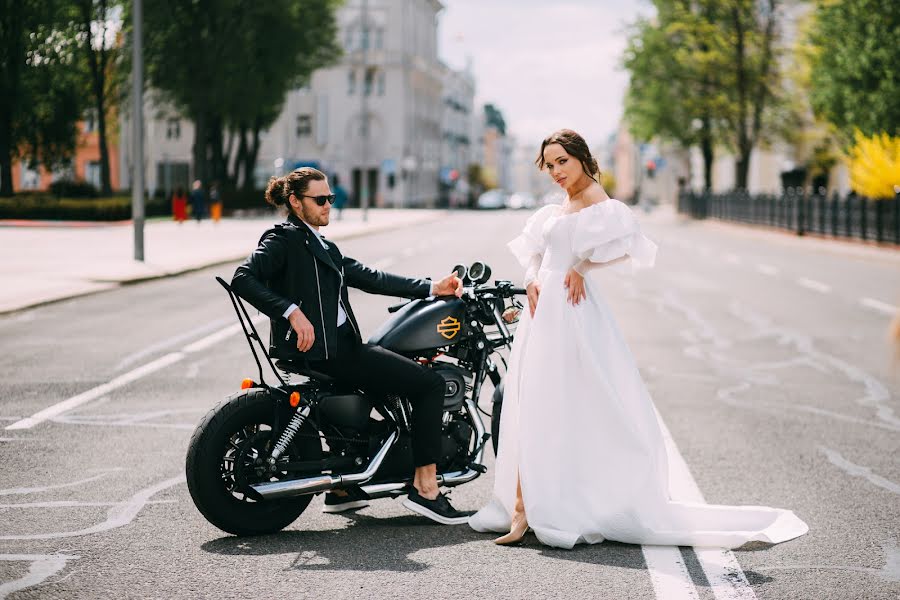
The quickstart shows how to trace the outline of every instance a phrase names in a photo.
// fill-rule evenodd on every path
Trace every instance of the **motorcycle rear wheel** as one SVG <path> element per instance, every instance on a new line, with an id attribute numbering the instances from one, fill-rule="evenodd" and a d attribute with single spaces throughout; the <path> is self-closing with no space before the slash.
<path id="1" fill-rule="evenodd" d="M 297 519 L 309 505 L 313 496 L 307 495 L 284 499 L 257 501 L 246 493 L 247 485 L 289 477 L 286 472 L 276 472 L 275 477 L 259 476 L 255 469 L 257 456 L 267 456 L 273 444 L 271 428 L 275 403 L 265 389 L 245 390 L 226 399 L 208 413 L 192 435 L 186 459 L 186 475 L 189 492 L 197 508 L 209 522 L 223 531 L 240 536 L 268 534 L 279 531 Z M 314 461 L 322 459 L 322 447 L 314 429 L 307 424 L 300 430 L 280 461 Z"/>

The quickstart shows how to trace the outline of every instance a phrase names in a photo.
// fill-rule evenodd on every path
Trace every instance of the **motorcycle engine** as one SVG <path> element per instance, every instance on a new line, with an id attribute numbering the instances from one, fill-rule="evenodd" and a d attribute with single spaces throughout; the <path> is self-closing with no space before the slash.
<path id="1" fill-rule="evenodd" d="M 463 469 L 468 463 L 468 458 L 470 443 L 474 435 L 474 430 L 469 424 L 461 420 L 453 419 L 446 427 L 442 436 L 441 451 L 441 456 L 438 466 L 439 472 L 447 472 L 452 470 Z"/>
<path id="2" fill-rule="evenodd" d="M 443 377 L 445 381 L 445 390 L 443 408 L 444 412 L 456 412 L 462 409 L 467 389 L 466 384 L 467 378 L 471 380 L 472 375 L 458 366 L 454 364 L 446 362 L 436 362 L 433 366 L 434 371 Z"/>

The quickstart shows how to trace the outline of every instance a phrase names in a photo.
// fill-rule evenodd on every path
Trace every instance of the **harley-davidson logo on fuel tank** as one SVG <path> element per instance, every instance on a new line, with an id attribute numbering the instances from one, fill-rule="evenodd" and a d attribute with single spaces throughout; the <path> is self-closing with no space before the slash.
<path id="1" fill-rule="evenodd" d="M 439 323 L 437 327 L 437 332 L 445 338 L 449 340 L 453 339 L 457 335 L 461 328 L 460 321 L 454 317 L 448 316 Z"/>

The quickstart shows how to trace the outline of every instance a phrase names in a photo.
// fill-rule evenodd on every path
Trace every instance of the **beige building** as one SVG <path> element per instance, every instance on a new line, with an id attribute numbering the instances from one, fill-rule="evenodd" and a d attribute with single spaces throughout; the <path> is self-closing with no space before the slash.
<path id="1" fill-rule="evenodd" d="M 336 177 L 349 193 L 351 205 L 358 205 L 365 189 L 372 206 L 401 206 L 434 205 L 441 196 L 441 167 L 468 164 L 466 133 L 471 132 L 475 84 L 471 74 L 451 71 L 439 61 L 437 51 L 438 15 L 444 6 L 437 0 L 349 0 L 337 11 L 337 22 L 344 55 L 337 65 L 314 72 L 308 86 L 289 92 L 278 120 L 262 135 L 255 177 L 260 188 L 272 174 L 281 174 L 302 165 L 313 165 Z M 148 98 L 145 151 L 147 185 L 150 191 L 167 187 L 166 182 L 178 179 L 191 161 L 191 146 L 194 136 L 191 122 L 161 109 Z M 123 164 L 130 164 L 127 143 L 123 143 Z"/>

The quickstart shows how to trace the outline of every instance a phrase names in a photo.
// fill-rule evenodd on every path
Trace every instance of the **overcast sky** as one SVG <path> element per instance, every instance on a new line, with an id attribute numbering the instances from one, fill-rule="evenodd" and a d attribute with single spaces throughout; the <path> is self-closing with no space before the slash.
<path id="1" fill-rule="evenodd" d="M 479 106 L 492 101 L 502 110 L 509 128 L 522 144 L 538 145 L 544 137 L 558 128 L 569 127 L 581 133 L 592 147 L 602 143 L 617 127 L 622 114 L 622 101 L 628 77 L 620 67 L 627 25 L 642 15 L 652 14 L 653 8 L 647 0 L 559 0 L 552 2 L 533 0 L 443 0 L 445 7 L 439 22 L 439 52 L 444 62 L 455 68 L 465 67 L 467 57 L 471 57 L 477 86 L 476 101 Z"/>

